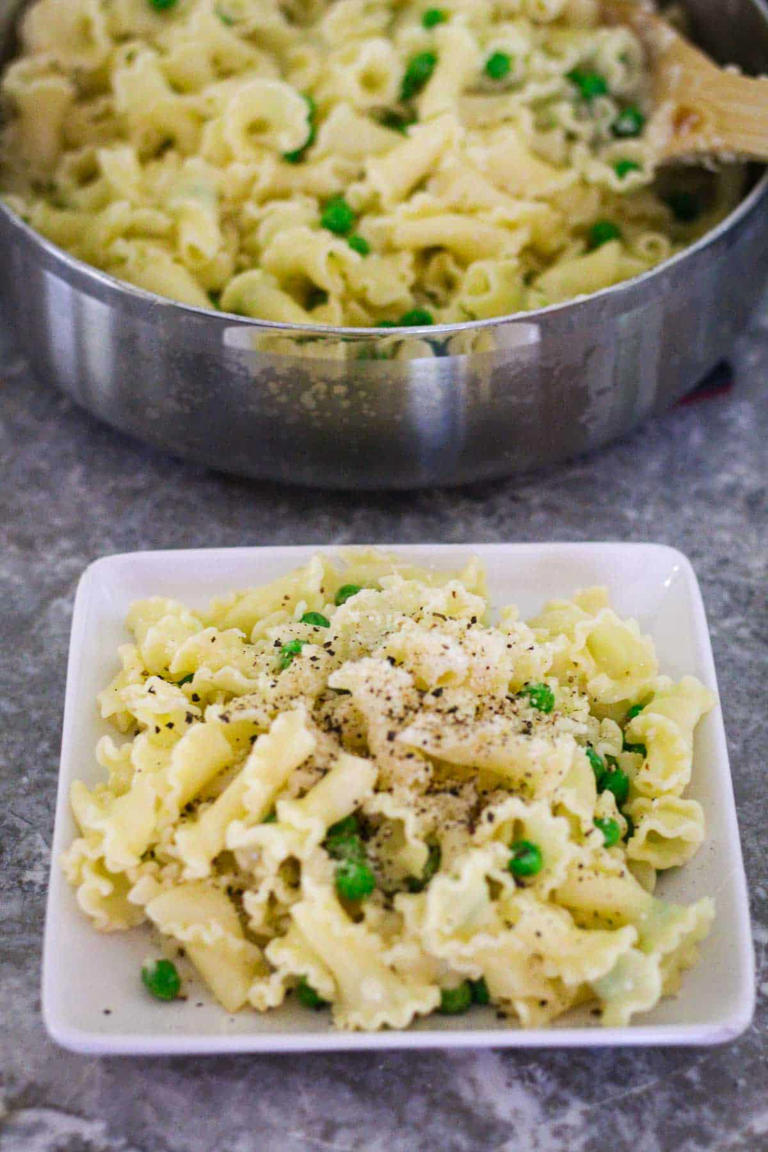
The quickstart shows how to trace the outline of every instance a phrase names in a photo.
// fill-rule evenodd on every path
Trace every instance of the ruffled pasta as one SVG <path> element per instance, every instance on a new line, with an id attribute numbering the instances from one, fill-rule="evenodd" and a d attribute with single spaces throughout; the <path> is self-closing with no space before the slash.
<path id="1" fill-rule="evenodd" d="M 432 11 L 416 0 L 322 0 L 302 7 L 275 0 L 192 0 L 153 7 L 148 0 L 35 0 L 20 23 L 20 53 L 3 74 L 2 91 L 9 114 L 0 142 L 0 189 L 30 224 L 76 256 L 140 288 L 192 305 L 291 324 L 373 326 L 417 318 L 451 323 L 503 315 L 589 294 L 645 271 L 684 247 L 727 213 L 739 195 L 739 184 L 701 171 L 678 176 L 672 193 L 656 175 L 651 74 L 644 47 L 630 28 L 604 25 L 598 4 L 543 0 L 496 5 L 463 2 Z M 383 355 L 399 358 L 432 356 L 429 343 L 397 339 Z"/>
<path id="2" fill-rule="evenodd" d="M 692 676 L 675 683 L 659 674 L 652 640 L 611 610 L 605 589 L 590 589 L 549 605 L 527 624 L 507 605 L 494 622 L 482 571 L 474 561 L 458 576 L 419 569 L 381 553 L 349 551 L 340 566 L 321 556 L 268 586 L 226 595 L 195 614 L 176 601 L 156 597 L 133 605 L 127 621 L 134 642 L 119 649 L 121 668 L 99 698 L 102 713 L 123 735 L 121 743 L 104 736 L 95 751 L 105 782 L 72 788 L 72 806 L 80 832 L 62 862 L 81 909 L 99 930 L 130 930 L 145 922 L 181 949 L 226 1011 L 276 1009 L 289 997 L 329 1009 L 340 1029 L 404 1028 L 431 1012 L 465 1010 L 474 995 L 524 1027 L 541 1027 L 579 1004 L 593 1004 L 605 1024 L 622 1026 L 677 990 L 712 922 L 715 907 L 707 897 L 689 906 L 671 904 L 653 892 L 657 872 L 686 863 L 705 839 L 702 806 L 681 794 L 692 773 L 695 725 L 714 700 Z"/>

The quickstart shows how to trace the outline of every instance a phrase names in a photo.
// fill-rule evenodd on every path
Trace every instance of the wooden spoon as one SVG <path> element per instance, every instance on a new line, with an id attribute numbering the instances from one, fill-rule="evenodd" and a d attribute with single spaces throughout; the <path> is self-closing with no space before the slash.
<path id="1" fill-rule="evenodd" d="M 642 40 L 650 55 L 654 76 L 654 100 L 656 109 L 648 125 L 649 136 L 663 161 L 696 159 L 706 155 L 728 160 L 740 157 L 768 161 L 768 77 L 752 78 L 718 67 L 648 6 L 634 0 L 603 0 L 603 12 L 609 21 L 630 26 Z"/>

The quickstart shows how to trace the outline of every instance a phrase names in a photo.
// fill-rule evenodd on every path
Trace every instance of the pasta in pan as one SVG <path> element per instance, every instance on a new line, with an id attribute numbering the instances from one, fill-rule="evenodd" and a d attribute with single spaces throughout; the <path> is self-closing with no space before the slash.
<path id="1" fill-rule="evenodd" d="M 599 290 L 645 271 L 685 246 L 726 214 L 739 195 L 738 170 L 719 176 L 693 171 L 670 187 L 656 178 L 648 66 L 641 43 L 628 28 L 604 25 L 597 0 L 447 0 L 434 8 L 418 0 L 35 0 L 21 24 L 21 55 L 7 68 L 1 86 L 8 117 L 0 148 L 0 186 L 9 204 L 37 230 L 75 255 L 127 282 L 185 303 L 282 323 L 362 326 L 411 325 L 478 320 L 552 304 Z"/>
<path id="2" fill-rule="evenodd" d="M 659 672 L 652 643 L 633 621 L 617 617 L 600 588 L 551 604 L 525 624 L 509 606 L 492 622 L 482 571 L 475 562 L 453 576 L 412 567 L 380 553 L 352 553 L 341 570 L 321 556 L 273 584 L 224 597 L 199 614 L 160 596 L 134 604 L 127 619 L 133 640 L 120 650 L 122 668 L 99 698 L 101 712 L 124 734 L 124 743 L 102 738 L 96 756 L 108 777 L 91 789 L 77 782 L 70 795 L 80 833 L 62 861 L 81 908 L 99 930 L 126 930 L 146 921 L 189 960 L 226 1011 L 275 1009 L 291 994 L 307 1007 L 330 1005 L 335 1025 L 349 1029 L 403 1028 L 431 1012 L 456 1013 L 484 1003 L 527 1028 L 546 1024 L 576 1005 L 591 1003 L 605 1025 L 623 1025 L 675 990 L 712 922 L 715 906 L 707 896 L 686 907 L 653 895 L 656 872 L 686 863 L 705 838 L 701 805 L 683 795 L 692 771 L 694 727 L 715 700 L 693 676 L 674 684 Z M 162 999 L 179 986 L 175 966 L 166 958 L 144 970 L 145 983 Z"/>

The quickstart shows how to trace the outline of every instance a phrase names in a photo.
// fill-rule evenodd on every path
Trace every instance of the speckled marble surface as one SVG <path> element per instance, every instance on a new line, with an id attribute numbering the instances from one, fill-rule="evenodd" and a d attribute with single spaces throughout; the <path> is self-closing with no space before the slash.
<path id="1" fill-rule="evenodd" d="M 2 1076 L 1 1152 L 434 1152 L 586 1152 L 628 1149 L 638 1152 L 768 1149 L 768 870 L 765 673 L 768 641 L 768 322 L 757 323 L 734 354 L 736 384 L 732 392 L 680 407 L 619 445 L 550 473 L 452 492 L 387 495 L 330 495 L 238 481 L 164 458 L 96 424 L 51 389 L 33 380 L 7 333 L 0 338 L 0 450 L 2 457 L 0 672 L 0 770 L 6 803 L 0 807 L 0 1068 Z M 758 966 L 758 1012 L 750 1031 L 729 1047 L 697 1050 L 355 1054 L 204 1059 L 92 1059 L 60 1051 L 46 1037 L 39 1014 L 39 966 L 69 625 L 75 583 L 85 565 L 100 554 L 142 548 L 306 542 L 558 540 L 661 540 L 687 551 L 699 575 L 713 632 L 751 897 Z"/>

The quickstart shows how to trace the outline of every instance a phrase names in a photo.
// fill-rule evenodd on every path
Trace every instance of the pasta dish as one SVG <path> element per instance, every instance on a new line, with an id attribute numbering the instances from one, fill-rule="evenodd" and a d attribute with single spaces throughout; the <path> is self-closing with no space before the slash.
<path id="1" fill-rule="evenodd" d="M 526 623 L 511 605 L 492 615 L 478 563 L 452 576 L 413 567 L 380 553 L 354 552 L 341 568 L 321 556 L 272 584 L 225 596 L 201 612 L 161 596 L 133 604 L 126 623 L 133 639 L 119 649 L 121 669 L 99 697 L 100 712 L 124 738 L 102 737 L 95 753 L 106 778 L 91 788 L 77 781 L 70 796 L 80 833 L 62 862 L 81 908 L 99 930 L 127 930 L 146 922 L 155 929 L 156 957 L 141 970 L 145 986 L 161 1000 L 177 997 L 189 963 L 227 1011 L 276 1009 L 290 996 L 306 1009 L 329 1010 L 336 1027 L 348 1029 L 402 1028 L 435 1011 L 454 1015 L 484 1004 L 525 1027 L 543 1026 L 577 1005 L 588 1005 L 604 1025 L 623 1025 L 677 990 L 714 918 L 714 904 L 707 895 L 687 907 L 653 895 L 657 872 L 686 864 L 705 839 L 703 809 L 684 794 L 692 773 L 694 729 L 715 699 L 693 676 L 674 682 L 659 671 L 652 640 L 610 608 L 605 588 L 591 588 L 551 603 Z"/>
<path id="2" fill-rule="evenodd" d="M 1 80 L 7 121 L 0 145 L 0 188 L 7 202 L 34 228 L 78 257 L 126 282 L 184 303 L 276 322 L 356 326 L 413 326 L 479 320 L 565 301 L 640 274 L 684 247 L 726 214 L 739 198 L 738 169 L 716 176 L 699 171 L 660 180 L 655 172 L 649 69 L 641 42 L 629 28 L 602 24 L 598 0 L 397 0 L 35 0 L 21 22 L 21 52 Z"/>

